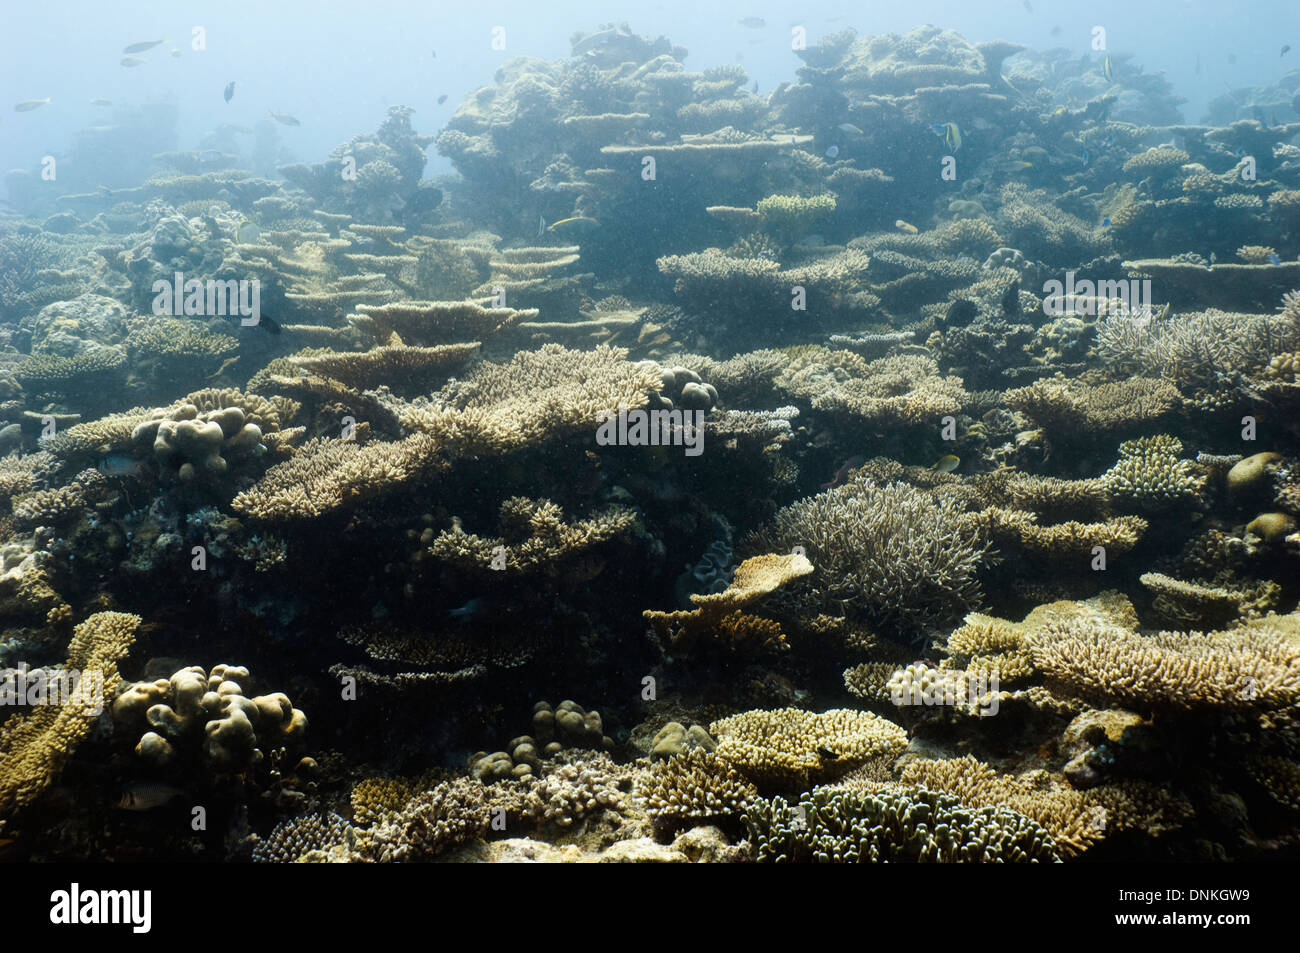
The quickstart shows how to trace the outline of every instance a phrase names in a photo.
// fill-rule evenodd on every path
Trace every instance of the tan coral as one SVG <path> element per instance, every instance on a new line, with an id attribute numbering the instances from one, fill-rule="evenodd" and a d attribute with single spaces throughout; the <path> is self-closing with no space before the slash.
<path id="1" fill-rule="evenodd" d="M 733 765 L 757 784 L 801 787 L 837 777 L 870 761 L 896 757 L 907 745 L 906 731 L 896 724 L 869 712 L 839 709 L 818 713 L 790 708 L 771 711 L 753 710 L 716 721 L 709 727 L 710 734 L 718 740 L 717 755 Z"/>
<path id="2" fill-rule="evenodd" d="M 9 718 L 0 729 L 0 818 L 34 801 L 55 779 L 91 728 L 100 712 L 94 703 L 102 705 L 116 692 L 120 678 L 117 666 L 133 644 L 140 617 L 120 612 L 102 612 L 92 615 L 74 629 L 65 670 L 80 673 L 81 694 L 61 704 L 48 704 Z M 95 690 L 102 692 L 96 699 Z"/>

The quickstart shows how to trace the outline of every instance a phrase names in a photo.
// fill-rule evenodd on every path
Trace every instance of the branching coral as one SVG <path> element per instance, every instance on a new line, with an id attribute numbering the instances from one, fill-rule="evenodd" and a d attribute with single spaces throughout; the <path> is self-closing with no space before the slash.
<path id="1" fill-rule="evenodd" d="M 791 805 L 782 798 L 754 803 L 745 814 L 755 859 L 763 863 L 980 863 L 1059 862 L 1054 839 L 1036 821 L 1001 806 L 966 807 L 952 795 L 917 789 L 870 793 L 821 789 Z"/>
<path id="2" fill-rule="evenodd" d="M 960 616 L 979 601 L 977 573 L 989 541 L 976 520 L 959 505 L 947 499 L 934 499 L 922 491 L 900 483 L 881 486 L 862 478 L 788 506 L 745 544 L 749 550 L 788 551 L 800 545 L 815 567 L 812 600 L 830 609 L 853 611 L 873 623 L 910 634 L 933 622 Z"/>
<path id="3" fill-rule="evenodd" d="M 89 617 L 74 630 L 65 670 L 80 677 L 69 696 L 59 703 L 41 705 L 29 713 L 12 715 L 0 729 L 0 819 L 33 802 L 54 780 L 90 730 L 106 702 L 116 690 L 120 678 L 116 667 L 132 646 L 141 617 L 117 612 L 100 612 Z"/>
<path id="4" fill-rule="evenodd" d="M 799 787 L 836 778 L 869 762 L 895 758 L 906 745 L 906 731 L 899 726 L 870 712 L 840 709 L 818 713 L 787 708 L 773 711 L 754 710 L 715 721 L 708 731 L 719 742 L 715 753 L 760 786 Z"/>

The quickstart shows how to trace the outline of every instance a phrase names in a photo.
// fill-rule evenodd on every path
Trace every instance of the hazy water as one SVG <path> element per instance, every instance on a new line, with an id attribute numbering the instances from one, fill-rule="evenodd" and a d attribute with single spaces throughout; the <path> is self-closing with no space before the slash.
<path id="1" fill-rule="evenodd" d="M 100 3 L 89 0 L 19 3 L 3 0 L 4 28 L 0 35 L 0 170 L 22 168 L 35 173 L 44 155 L 65 156 L 82 128 L 114 123 L 115 109 L 88 105 L 96 97 L 121 105 L 168 102 L 178 109 L 176 149 L 198 148 L 203 134 L 223 122 L 253 126 L 273 110 L 298 117 L 301 127 L 277 127 L 286 158 L 317 162 L 343 140 L 378 127 L 389 104 L 412 105 L 418 131 L 435 134 L 467 93 L 492 81 L 494 70 L 514 56 L 564 59 L 572 32 L 624 19 L 638 35 L 663 34 L 690 51 L 687 69 L 739 62 L 764 90 L 793 77 L 800 62 L 790 48 L 790 24 L 806 25 L 809 43 L 850 25 L 862 33 L 903 32 L 926 21 L 957 31 L 973 42 L 1000 37 L 1039 49 L 1066 48 L 1072 57 L 1088 52 L 1091 27 L 1105 26 L 1112 53 L 1130 52 L 1146 72 L 1163 71 L 1182 97 L 1184 119 L 1198 122 L 1209 101 L 1229 88 L 1270 84 L 1300 64 L 1300 5 L 1288 0 L 1103 0 L 1086 3 L 1039 0 L 998 0 L 839 3 L 561 2 L 461 3 L 367 0 Z M 120 66 L 124 45 L 163 38 L 171 41 L 139 55 L 148 62 L 133 69 Z M 49 97 L 52 104 L 30 112 L 13 112 L 14 102 Z M 429 175 L 451 167 L 430 148 Z M 493 27 L 505 28 L 505 50 L 491 49 Z M 224 103 L 221 90 L 233 79 L 237 85 L 233 102 Z M 767 21 L 761 30 L 738 25 L 745 16 Z M 202 28 L 206 49 L 192 49 L 195 27 Z M 1287 41 L 1298 49 L 1278 56 Z"/>

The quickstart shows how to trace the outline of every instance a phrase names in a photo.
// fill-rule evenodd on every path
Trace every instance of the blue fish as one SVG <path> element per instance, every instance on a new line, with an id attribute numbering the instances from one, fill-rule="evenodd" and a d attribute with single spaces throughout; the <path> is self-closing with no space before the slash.
<path id="1" fill-rule="evenodd" d="M 461 607 L 448 610 L 448 615 L 461 624 L 466 624 L 471 621 L 475 614 L 481 610 L 484 604 L 482 599 L 478 598 L 472 598 Z"/>
<path id="2" fill-rule="evenodd" d="M 1113 145 L 1113 135 L 1109 134 L 1102 140 L 1101 145 L 1107 147 Z"/>
<path id="3" fill-rule="evenodd" d="M 831 159 L 835 159 L 839 153 L 839 149 L 837 145 L 832 145 L 825 150 L 825 156 Z"/>
<path id="4" fill-rule="evenodd" d="M 1102 221 L 1102 227 L 1109 227 L 1111 223 L 1111 219 L 1109 217 L 1105 217 Z"/>
<path id="5" fill-rule="evenodd" d="M 1081 154 L 1082 164 L 1087 167 L 1089 160 L 1089 154 L 1087 150 L 1083 150 Z"/>
<path id="6" fill-rule="evenodd" d="M 1281 265 L 1281 260 L 1275 252 L 1271 252 L 1268 256 L 1268 262 L 1272 265 Z"/>

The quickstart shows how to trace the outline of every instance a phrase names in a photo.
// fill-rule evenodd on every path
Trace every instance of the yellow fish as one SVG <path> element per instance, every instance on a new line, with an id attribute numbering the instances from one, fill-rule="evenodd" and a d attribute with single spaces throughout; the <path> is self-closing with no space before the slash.
<path id="1" fill-rule="evenodd" d="M 961 462 L 959 457 L 955 455 L 949 454 L 943 456 L 934 464 L 929 468 L 945 473 L 951 473 L 958 469 Z"/>
<path id="2" fill-rule="evenodd" d="M 917 227 L 901 219 L 895 221 L 895 227 L 908 234 L 918 234 L 918 230 Z"/>
<path id="3" fill-rule="evenodd" d="M 1106 55 L 1103 61 L 1101 69 L 1103 77 L 1109 82 L 1113 82 L 1111 62 L 1108 55 Z"/>

